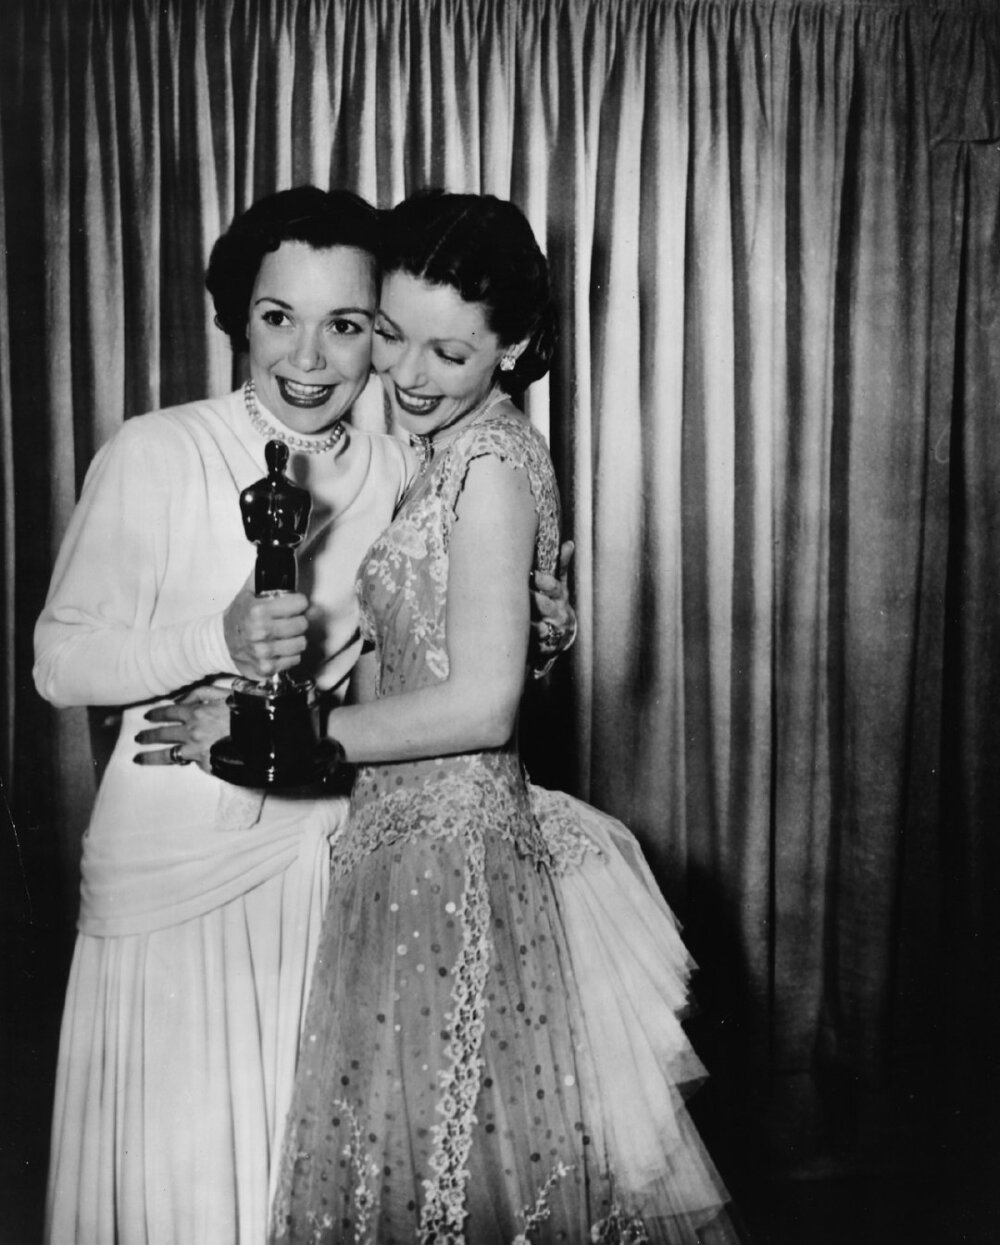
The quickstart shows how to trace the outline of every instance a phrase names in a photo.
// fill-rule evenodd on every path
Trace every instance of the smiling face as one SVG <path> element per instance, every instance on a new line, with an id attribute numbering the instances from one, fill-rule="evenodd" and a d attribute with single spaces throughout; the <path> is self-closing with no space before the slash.
<path id="1" fill-rule="evenodd" d="M 319 434 L 344 417 L 364 388 L 370 375 L 372 330 L 377 301 L 377 285 L 374 259 L 367 252 L 342 245 L 319 251 L 302 242 L 287 241 L 264 257 L 253 289 L 248 316 L 250 371 L 261 406 L 295 433 Z"/>
<path id="2" fill-rule="evenodd" d="M 479 304 L 467 302 L 450 286 L 431 285 L 405 272 L 394 272 L 384 277 L 376 320 L 372 360 L 388 395 L 395 418 L 408 433 L 428 434 L 455 424 L 477 407 L 492 387 L 495 370 L 505 349 L 487 323 L 486 310 Z"/>

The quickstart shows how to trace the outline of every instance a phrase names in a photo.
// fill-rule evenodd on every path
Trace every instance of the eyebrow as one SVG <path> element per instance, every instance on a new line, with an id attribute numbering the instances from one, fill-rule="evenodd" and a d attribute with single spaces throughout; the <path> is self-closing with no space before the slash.
<path id="1" fill-rule="evenodd" d="M 475 342 L 471 342 L 466 339 L 459 337 L 447 336 L 443 338 L 438 337 L 429 340 L 429 344 L 439 346 L 449 343 L 465 346 L 467 348 L 474 351 L 478 348 Z M 389 315 L 379 308 L 377 312 L 378 317 L 386 321 L 398 334 L 403 335 L 400 326 Z"/>
<path id="2" fill-rule="evenodd" d="M 325 314 L 339 316 L 354 314 L 361 315 L 373 319 L 374 313 L 370 308 L 352 306 L 329 309 Z M 293 306 L 280 298 L 264 294 L 254 301 L 253 306 L 257 306 L 263 302 L 269 302 L 289 311 L 293 310 Z"/>

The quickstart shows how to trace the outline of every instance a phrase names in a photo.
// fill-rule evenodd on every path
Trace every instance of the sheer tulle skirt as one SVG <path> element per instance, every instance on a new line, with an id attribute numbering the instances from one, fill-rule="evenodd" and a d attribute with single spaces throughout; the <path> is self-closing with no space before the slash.
<path id="1" fill-rule="evenodd" d="M 533 790 L 533 806 L 542 828 L 565 837 L 568 820 L 587 841 L 584 855 L 552 871 L 484 827 L 453 837 L 418 834 L 378 846 L 333 884 L 309 1007 L 274 1216 L 275 1239 L 298 1241 L 411 1242 L 421 1240 L 477 1242 L 636 1240 L 695 1243 L 714 1221 L 715 1239 L 727 1239 L 725 1192 L 683 1107 L 683 1091 L 704 1073 L 679 1027 L 690 964 L 674 921 L 654 884 L 633 837 L 617 823 L 567 797 Z"/>

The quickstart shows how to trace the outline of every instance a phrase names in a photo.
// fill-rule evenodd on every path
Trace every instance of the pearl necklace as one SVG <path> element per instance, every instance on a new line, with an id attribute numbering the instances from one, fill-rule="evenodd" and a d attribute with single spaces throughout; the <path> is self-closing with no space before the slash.
<path id="1" fill-rule="evenodd" d="M 292 449 L 309 454 L 318 455 L 334 449 L 343 439 L 346 434 L 344 425 L 339 421 L 326 436 L 319 438 L 310 438 L 294 434 L 282 428 L 276 428 L 267 421 L 261 413 L 256 397 L 254 381 L 248 378 L 243 387 L 244 402 L 251 423 L 255 430 L 268 440 L 279 440 Z"/>

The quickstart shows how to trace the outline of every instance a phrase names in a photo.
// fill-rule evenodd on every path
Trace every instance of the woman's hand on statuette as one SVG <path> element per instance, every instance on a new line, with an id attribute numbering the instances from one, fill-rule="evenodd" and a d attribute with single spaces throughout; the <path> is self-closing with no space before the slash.
<path id="1" fill-rule="evenodd" d="M 287 670 L 297 665 L 306 646 L 308 598 L 303 593 L 293 592 L 261 597 L 255 596 L 252 575 L 223 614 L 224 637 L 231 656 L 239 672 L 245 676 L 260 681 L 277 672 Z"/>
<path id="2" fill-rule="evenodd" d="M 206 772 L 210 772 L 209 754 L 212 744 L 229 734 L 228 689 L 209 685 L 197 687 L 177 702 L 155 706 L 145 716 L 147 721 L 154 724 L 152 728 L 139 731 L 135 742 L 151 749 L 135 754 L 134 761 L 140 765 L 185 765 L 195 762 Z"/>

